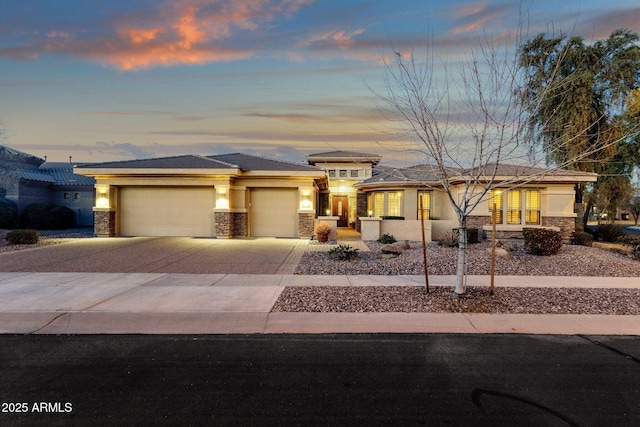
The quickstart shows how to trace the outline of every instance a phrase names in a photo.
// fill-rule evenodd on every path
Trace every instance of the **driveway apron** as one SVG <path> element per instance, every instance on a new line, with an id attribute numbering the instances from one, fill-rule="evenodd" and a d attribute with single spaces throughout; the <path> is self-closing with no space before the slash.
<path id="1" fill-rule="evenodd" d="M 65 243 L 44 247 L 0 254 L 0 272 L 68 272 L 183 273 L 219 274 L 292 274 L 296 257 L 302 250 L 307 241 L 294 239 L 259 238 L 253 239 L 232 239 L 228 240 L 180 237 L 137 237 L 133 238 L 100 238 L 80 239 Z"/>

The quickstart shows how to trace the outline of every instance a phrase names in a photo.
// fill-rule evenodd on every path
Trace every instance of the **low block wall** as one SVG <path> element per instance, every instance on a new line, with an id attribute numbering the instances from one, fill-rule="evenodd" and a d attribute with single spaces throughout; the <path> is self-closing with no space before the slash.
<path id="1" fill-rule="evenodd" d="M 422 241 L 421 224 L 421 220 L 382 220 L 380 230 L 381 235 L 386 233 L 394 236 L 396 240 Z M 432 221 L 427 220 L 424 221 L 425 233 L 425 241 L 431 241 L 432 237 Z"/>

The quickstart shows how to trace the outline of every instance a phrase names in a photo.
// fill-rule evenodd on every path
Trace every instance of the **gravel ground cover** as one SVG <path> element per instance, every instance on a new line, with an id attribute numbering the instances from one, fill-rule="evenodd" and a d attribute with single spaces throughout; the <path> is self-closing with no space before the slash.
<path id="1" fill-rule="evenodd" d="M 524 250 L 523 243 L 515 241 L 507 243 L 513 247 L 513 259 L 496 258 L 496 275 L 572 276 L 640 277 L 640 261 L 610 250 L 584 246 L 564 245 L 557 255 L 545 257 L 527 254 Z M 348 261 L 337 261 L 329 258 L 326 251 L 334 245 L 325 245 L 323 250 L 319 250 L 317 245 L 303 255 L 294 274 L 310 275 L 351 274 L 396 275 L 419 275 L 424 274 L 421 243 L 411 242 L 411 248 L 397 258 L 379 259 L 381 243 L 374 241 L 366 241 L 370 251 L 361 251 L 358 258 Z M 427 246 L 428 271 L 430 275 L 456 275 L 457 248 L 445 248 L 433 242 Z M 468 273 L 472 275 L 490 275 L 491 254 L 489 242 L 478 243 L 470 245 Z"/>
<path id="2" fill-rule="evenodd" d="M 0 229 L 0 253 L 30 249 L 58 244 L 68 242 L 78 238 L 84 238 L 93 237 L 93 228 L 81 227 L 82 228 L 77 228 L 62 230 L 41 230 L 37 231 L 39 238 L 38 243 L 29 245 L 23 244 L 14 245 L 6 243 L 4 236 L 11 230 Z"/>
<path id="3" fill-rule="evenodd" d="M 640 289 L 582 289 L 560 288 L 496 288 L 493 296 L 487 287 L 469 287 L 466 294 L 462 296 L 454 295 L 452 287 L 432 287 L 427 295 L 423 286 L 389 287 L 376 286 L 366 287 L 343 287 L 317 286 L 315 287 L 286 287 L 271 311 L 278 312 L 399 312 L 468 313 L 535 314 L 640 315 Z"/>
<path id="4" fill-rule="evenodd" d="M 277 312 L 414 312 L 459 313 L 545 314 L 636 315 L 640 315 L 640 289 L 600 289 L 499 287 L 491 296 L 487 287 L 469 287 L 463 297 L 455 294 L 452 287 L 433 287 L 428 295 L 422 286 L 385 287 L 322 287 L 287 287 L 272 309 Z M 510 242 L 513 259 L 496 259 L 496 275 L 640 277 L 640 261 L 610 250 L 582 246 L 564 245 L 556 256 L 543 257 L 526 254 L 522 242 Z M 322 249 L 314 245 L 302 257 L 295 274 L 341 274 L 424 275 L 421 244 L 416 242 L 411 243 L 411 248 L 395 259 L 379 259 L 381 243 L 369 241 L 365 243 L 370 251 L 362 251 L 357 259 L 346 261 L 332 260 L 325 252 L 334 245 L 327 245 Z M 429 275 L 455 275 L 457 249 L 443 247 L 431 242 L 427 249 Z M 469 246 L 469 275 L 488 275 L 490 271 L 490 244 L 486 242 Z"/>

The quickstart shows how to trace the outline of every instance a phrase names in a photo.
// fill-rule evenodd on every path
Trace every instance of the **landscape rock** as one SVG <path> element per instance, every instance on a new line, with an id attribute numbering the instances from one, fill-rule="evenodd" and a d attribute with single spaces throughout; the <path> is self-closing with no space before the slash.
<path id="1" fill-rule="evenodd" d="M 380 250 L 383 254 L 394 254 L 399 255 L 403 253 L 405 249 L 404 249 L 395 243 L 393 244 L 386 244 L 381 247 Z"/>
<path id="2" fill-rule="evenodd" d="M 393 243 L 398 246 L 405 250 L 407 250 L 411 248 L 408 240 L 404 240 L 403 242 L 399 242 Z"/>
<path id="3" fill-rule="evenodd" d="M 495 251 L 496 257 L 500 257 L 506 259 L 513 259 L 513 257 L 511 253 L 511 250 L 510 245 L 506 245 L 498 240 L 497 242 L 496 240 L 496 246 Z M 491 252 L 492 251 L 491 247 L 489 247 L 486 251 Z"/>

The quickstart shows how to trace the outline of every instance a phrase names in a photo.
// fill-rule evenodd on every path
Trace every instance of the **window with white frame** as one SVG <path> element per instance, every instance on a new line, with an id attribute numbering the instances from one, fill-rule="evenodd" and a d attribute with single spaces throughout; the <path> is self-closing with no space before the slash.
<path id="1" fill-rule="evenodd" d="M 492 222 L 494 221 L 498 224 L 521 225 L 539 225 L 541 216 L 540 213 L 540 189 L 495 189 L 490 191 L 489 207 Z M 506 210 L 503 208 L 506 204 Z"/>
<path id="2" fill-rule="evenodd" d="M 368 210 L 372 211 L 372 212 L 375 217 L 390 216 L 402 216 L 402 191 L 386 191 L 384 192 L 374 192 L 369 198 L 369 205 Z"/>
<path id="3" fill-rule="evenodd" d="M 350 177 L 353 178 L 358 178 L 359 176 L 359 170 L 357 169 L 354 169 L 350 170 Z"/>

